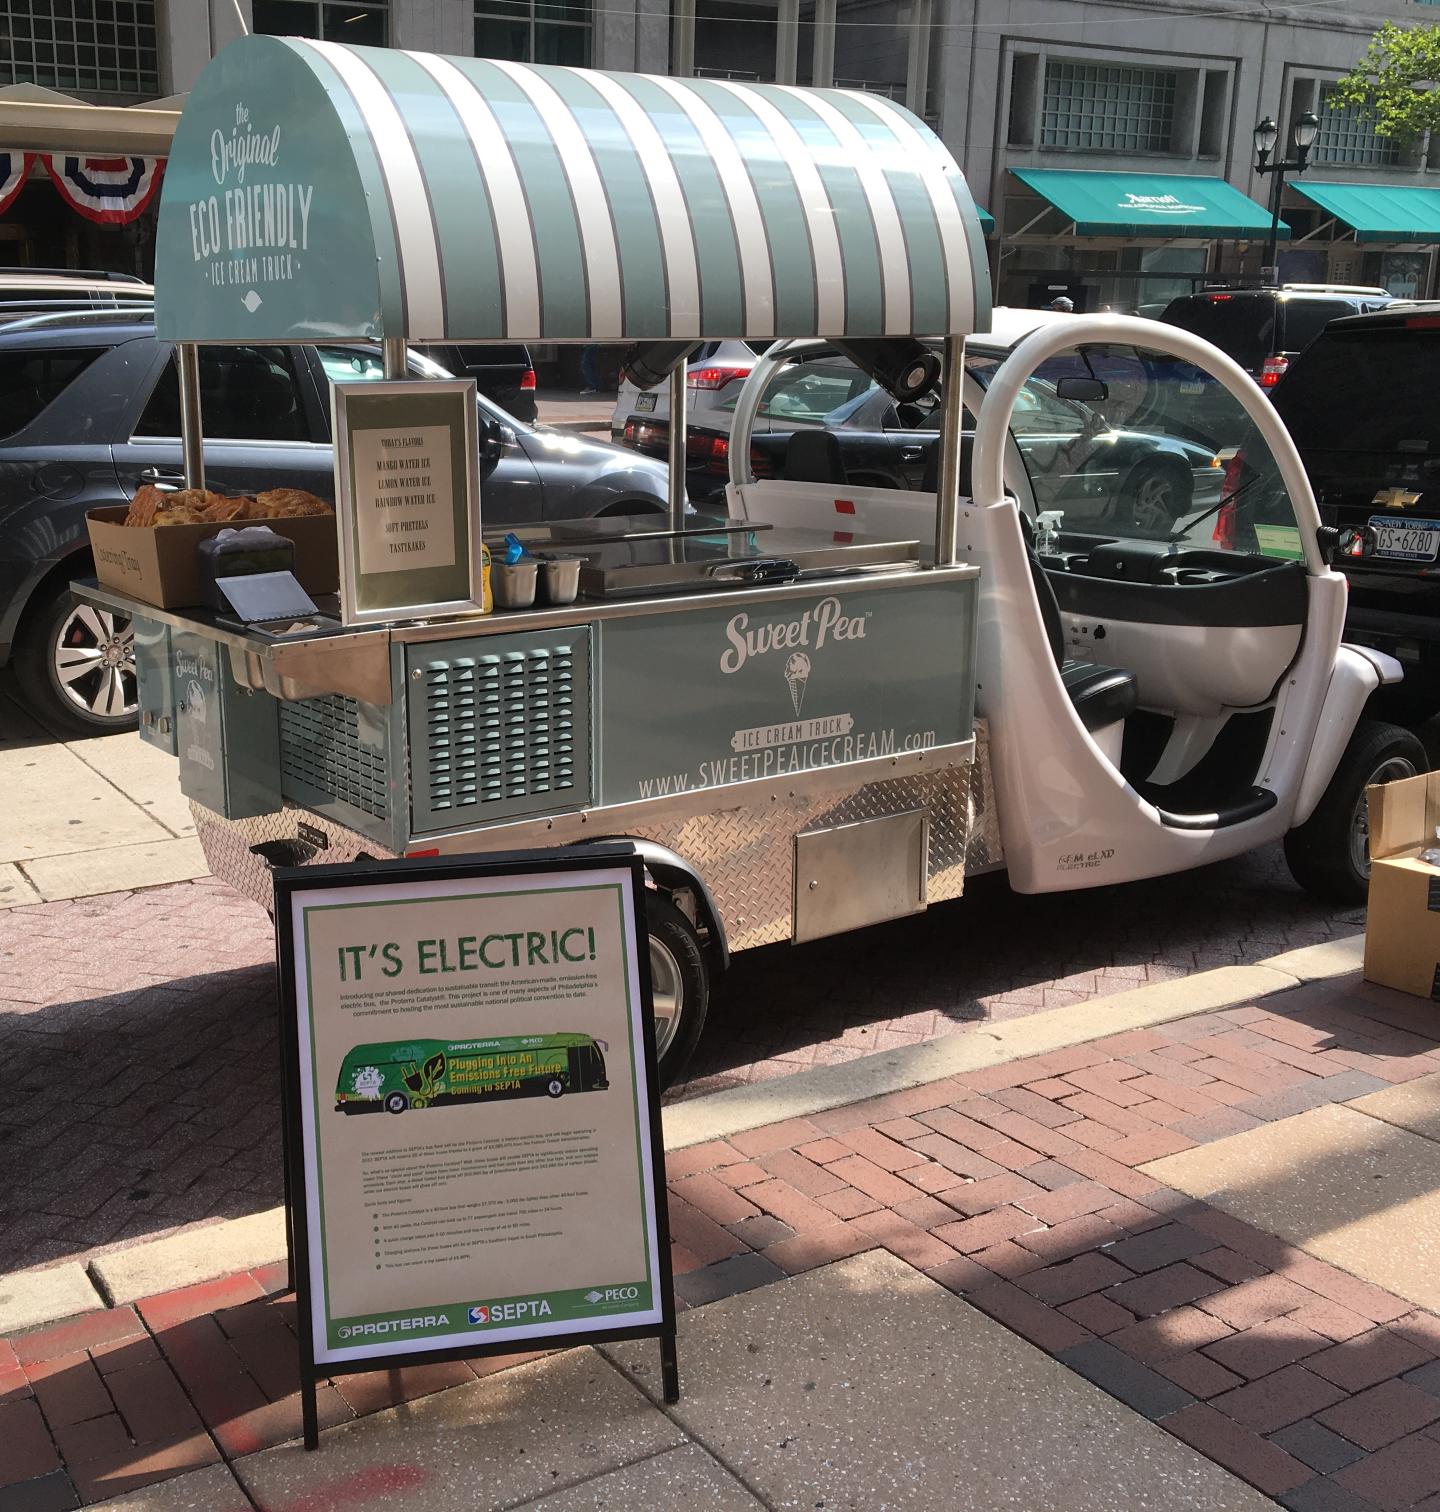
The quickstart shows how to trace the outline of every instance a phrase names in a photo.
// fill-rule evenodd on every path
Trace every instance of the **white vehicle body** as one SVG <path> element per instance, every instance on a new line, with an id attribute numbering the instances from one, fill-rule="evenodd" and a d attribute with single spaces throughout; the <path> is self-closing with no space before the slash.
<path id="1" fill-rule="evenodd" d="M 989 753 L 1006 864 L 1014 887 L 1025 892 L 1061 891 L 1164 875 L 1232 856 L 1279 838 L 1308 819 L 1322 797 L 1370 691 L 1398 675 L 1398 666 L 1342 644 L 1346 583 L 1320 556 L 1316 503 L 1294 445 L 1262 391 L 1238 364 L 1198 337 L 1139 318 L 1047 314 L 969 338 L 966 351 L 1009 353 L 985 390 L 968 376 L 963 401 L 976 415 L 971 496 L 959 499 L 958 557 L 981 567 L 977 711 L 988 721 Z M 1140 709 L 1168 720 L 1169 737 L 1139 784 L 1121 770 L 1125 720 L 1088 730 L 1071 702 L 1046 626 L 1021 518 L 1036 513 L 1030 479 L 1009 428 L 1015 403 L 1038 366 L 1082 343 L 1128 343 L 1183 359 L 1224 385 L 1269 447 L 1294 510 L 1300 561 L 1272 574 L 1304 585 L 1295 614 L 1279 623 L 1184 623 L 1185 614 L 1126 613 L 1125 598 L 1154 599 L 1152 585 L 1104 584 L 1111 607 L 1100 614 L 1060 608 L 1064 655 L 1132 673 Z M 768 378 L 798 343 L 774 347 L 758 365 L 735 417 L 730 513 L 780 526 L 827 525 L 860 535 L 929 534 L 936 508 L 935 494 L 822 483 L 747 479 L 748 433 Z M 1175 812 L 1139 789 L 1175 784 L 1197 769 L 1233 716 L 1268 714 L 1268 731 L 1248 797 L 1227 810 Z M 1176 583 L 1159 588 L 1172 597 L 1215 591 Z M 1177 562 L 1200 543 L 1180 541 Z M 1005 337 L 1029 324 L 1011 350 Z"/>

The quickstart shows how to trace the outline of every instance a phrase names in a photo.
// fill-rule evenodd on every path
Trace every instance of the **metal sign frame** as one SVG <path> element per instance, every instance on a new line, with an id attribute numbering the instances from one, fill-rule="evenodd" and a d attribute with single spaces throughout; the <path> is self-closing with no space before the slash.
<path id="1" fill-rule="evenodd" d="M 478 472 L 479 432 L 477 387 L 474 379 L 401 379 L 331 384 L 332 421 L 340 572 L 341 620 L 348 626 L 481 613 L 481 505 Z M 366 432 L 439 427 L 449 429 L 450 516 L 453 532 L 453 556 L 450 566 L 401 570 L 388 574 L 365 570 L 357 509 L 355 437 Z M 389 587 L 394 593 L 377 597 L 377 589 Z"/>
<path id="2" fill-rule="evenodd" d="M 304 1442 L 307 1449 L 318 1448 L 317 1384 L 331 1376 L 420 1364 L 508 1354 L 527 1348 L 559 1349 L 654 1336 L 660 1343 L 664 1400 L 679 1400 L 676 1324 L 663 1145 L 645 906 L 645 870 L 633 844 L 618 842 L 574 847 L 562 852 L 513 852 L 445 859 L 375 861 L 278 869 L 274 875 L 282 1060 L 282 1102 L 287 1240 L 291 1283 L 296 1296 Z M 629 1008 L 643 1048 L 646 1105 L 637 1109 L 637 1131 L 647 1158 L 640 1165 L 641 1191 L 655 1222 L 654 1280 L 660 1320 L 648 1323 L 550 1332 L 507 1326 L 503 1340 L 488 1344 L 484 1333 L 459 1346 L 394 1350 L 392 1345 L 377 1346 L 375 1352 L 317 1363 L 315 1344 L 316 1277 L 311 1268 L 309 1195 L 311 1181 L 320 1179 L 308 1156 L 301 1077 L 304 1073 L 293 900 L 303 893 L 393 884 L 398 898 L 408 885 L 499 878 L 535 878 L 601 870 L 625 873 L 635 933 L 626 942 L 633 951 L 640 992 Z"/>

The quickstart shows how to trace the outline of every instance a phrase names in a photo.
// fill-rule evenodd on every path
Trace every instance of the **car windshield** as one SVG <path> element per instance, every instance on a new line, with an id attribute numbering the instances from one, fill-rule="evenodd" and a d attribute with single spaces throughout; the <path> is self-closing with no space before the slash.
<path id="1" fill-rule="evenodd" d="M 1043 362 L 1021 390 L 1013 411 L 1012 433 L 1031 485 L 1036 511 L 1059 511 L 1064 533 L 1108 539 L 1175 540 L 1200 549 L 1229 549 L 1290 560 L 1301 556 L 1300 533 L 1278 474 L 1238 398 L 1207 373 L 1177 356 L 1119 342 L 1071 349 Z M 970 352 L 966 369 L 982 387 L 988 385 L 1003 358 Z M 1243 443 L 1243 465 L 1234 461 Z M 1221 518 L 1227 499 L 1234 507 Z"/>
<path id="2" fill-rule="evenodd" d="M 1334 330 L 1323 335 L 1293 366 L 1273 393 L 1275 405 L 1302 454 L 1379 452 L 1415 458 L 1440 457 L 1440 415 L 1431 386 L 1432 363 L 1440 348 L 1440 330 L 1393 328 Z"/>
<path id="3" fill-rule="evenodd" d="M 876 387 L 873 381 L 852 364 L 831 361 L 823 363 L 800 363 L 784 368 L 771 380 L 758 413 L 767 418 L 803 423 L 821 424 L 843 405 L 868 393 Z M 739 398 L 739 393 L 726 399 L 720 408 L 733 413 Z"/>

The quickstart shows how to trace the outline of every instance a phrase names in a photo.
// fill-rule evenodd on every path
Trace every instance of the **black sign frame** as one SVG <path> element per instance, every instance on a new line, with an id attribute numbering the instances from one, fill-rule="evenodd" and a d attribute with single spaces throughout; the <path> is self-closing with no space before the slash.
<path id="1" fill-rule="evenodd" d="M 670 1247 L 664 1148 L 653 1016 L 653 986 L 650 973 L 644 864 L 631 843 L 612 842 L 571 847 L 563 851 L 513 851 L 443 858 L 411 858 L 280 868 L 273 872 L 282 1073 L 282 1129 L 284 1148 L 284 1199 L 290 1280 L 296 1298 L 304 1447 L 313 1451 L 319 1444 L 317 1385 L 333 1376 L 415 1365 L 513 1354 L 529 1347 L 553 1350 L 643 1338 L 659 1339 L 664 1401 L 679 1401 L 676 1313 Z M 310 1273 L 308 1175 L 304 1148 L 299 1016 L 291 902 L 297 892 L 374 885 L 387 879 L 409 883 L 514 875 L 532 876 L 591 870 L 601 866 L 628 872 L 635 932 L 634 940 L 648 1107 L 640 1129 L 649 1142 L 650 1197 L 656 1225 L 657 1275 L 661 1316 L 660 1322 L 539 1335 L 529 1343 L 510 1334 L 504 1341 L 385 1354 L 376 1357 L 316 1364 L 314 1342 L 314 1280 Z"/>

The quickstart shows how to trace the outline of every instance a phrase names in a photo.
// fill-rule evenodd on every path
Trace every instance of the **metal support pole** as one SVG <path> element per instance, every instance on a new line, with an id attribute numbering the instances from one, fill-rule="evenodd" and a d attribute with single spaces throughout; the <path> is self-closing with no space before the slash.
<path id="1" fill-rule="evenodd" d="M 180 409 L 182 464 L 186 488 L 202 490 L 205 486 L 203 454 L 201 400 L 198 357 L 198 347 L 192 343 L 178 343 L 176 347 Z"/>
<path id="2" fill-rule="evenodd" d="M 964 337 L 950 336 L 945 339 L 942 379 L 942 423 L 936 444 L 941 447 L 936 513 L 934 565 L 938 567 L 952 565 L 957 559 L 958 496 L 961 478 L 963 411 Z"/>
<path id="3" fill-rule="evenodd" d="M 408 375 L 408 343 L 402 338 L 384 338 L 382 342 L 382 352 L 384 368 L 384 376 L 386 380 L 404 380 Z"/>
<path id="4" fill-rule="evenodd" d="M 1276 164 L 1273 170 L 1272 215 L 1267 245 L 1265 266 L 1272 270 L 1272 281 L 1278 286 L 1279 282 L 1278 269 L 1278 229 L 1285 178 L 1285 164 Z"/>
<path id="5" fill-rule="evenodd" d="M 688 362 L 682 361 L 669 376 L 670 392 L 668 452 L 668 475 L 670 528 L 675 531 L 683 530 L 685 522 L 685 497 Z"/>

